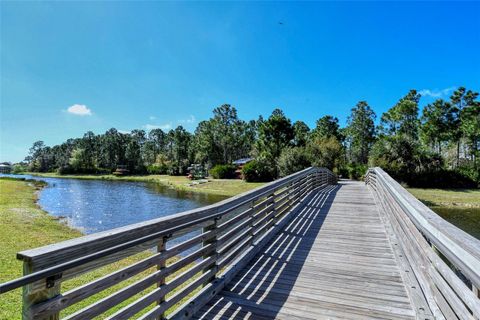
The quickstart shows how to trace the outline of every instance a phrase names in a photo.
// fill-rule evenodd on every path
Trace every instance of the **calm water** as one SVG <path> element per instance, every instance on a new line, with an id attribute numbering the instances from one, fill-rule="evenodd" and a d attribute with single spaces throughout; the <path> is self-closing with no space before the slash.
<path id="1" fill-rule="evenodd" d="M 435 207 L 430 208 L 442 217 L 449 222 L 480 240 L 480 208 L 455 208 Z"/>
<path id="2" fill-rule="evenodd" d="M 225 199 L 222 197 L 174 190 L 165 186 L 154 183 L 117 181 L 68 179 L 60 178 L 48 178 L 25 175 L 0 175 L 46 181 L 48 185 L 40 191 L 38 204 L 46 211 L 52 215 L 65 219 L 68 225 L 78 229 L 87 234 L 103 231 L 176 213 L 210 204 Z"/>

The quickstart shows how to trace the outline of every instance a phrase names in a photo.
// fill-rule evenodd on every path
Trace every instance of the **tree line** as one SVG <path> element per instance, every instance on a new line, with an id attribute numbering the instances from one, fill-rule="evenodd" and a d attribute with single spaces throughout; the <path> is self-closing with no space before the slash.
<path id="1" fill-rule="evenodd" d="M 215 108 L 211 118 L 200 122 L 194 132 L 190 133 L 181 126 L 168 131 L 154 129 L 150 131 L 134 130 L 129 133 L 123 133 L 113 128 L 98 136 L 89 130 L 82 138 L 70 139 L 59 145 L 47 146 L 41 141 L 35 142 L 25 160 L 29 170 L 34 172 L 85 173 L 110 173 L 120 166 L 127 166 L 131 173 L 184 175 L 191 164 L 198 163 L 210 168 L 220 165 L 227 165 L 240 158 L 251 157 L 255 159 L 244 168 L 249 180 L 265 181 L 284 176 L 312 165 L 330 168 L 339 174 L 353 178 L 360 178 L 369 166 L 380 166 L 399 179 L 410 184 L 427 184 L 434 177 L 435 183 L 480 183 L 480 165 L 478 161 L 480 150 L 480 104 L 477 93 L 460 86 L 448 100 L 438 99 L 419 110 L 421 95 L 415 90 L 411 90 L 386 112 L 382 114 L 376 126 L 376 114 L 366 101 L 360 101 L 352 108 L 345 127 L 340 127 L 338 118 L 329 114 L 317 120 L 314 129 L 302 121 L 292 122 L 281 109 L 275 109 L 268 118 L 246 121 L 239 119 L 236 108 L 228 104 Z"/>

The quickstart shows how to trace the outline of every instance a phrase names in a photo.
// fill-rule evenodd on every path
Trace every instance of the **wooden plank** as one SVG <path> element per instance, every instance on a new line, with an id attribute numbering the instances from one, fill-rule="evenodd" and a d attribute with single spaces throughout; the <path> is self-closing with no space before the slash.
<path id="1" fill-rule="evenodd" d="M 343 318 L 359 319 L 366 318 L 399 318 L 410 319 L 414 317 L 415 313 L 411 306 L 395 257 L 387 239 L 387 233 L 375 208 L 375 203 L 369 192 L 363 185 L 355 183 L 340 186 L 339 191 L 325 190 L 312 194 L 286 227 L 242 270 L 219 295 L 234 305 L 238 305 L 241 311 L 256 310 L 249 315 L 274 318 L 281 313 L 284 317 L 317 319 L 328 318 L 333 315 Z M 215 313 L 205 311 L 209 307 L 205 307 L 198 315 L 207 319 L 213 318 Z M 367 214 L 351 221 L 350 217 L 361 211 Z M 217 291 L 220 287 L 209 289 Z M 267 307 L 270 311 L 264 313 Z"/>

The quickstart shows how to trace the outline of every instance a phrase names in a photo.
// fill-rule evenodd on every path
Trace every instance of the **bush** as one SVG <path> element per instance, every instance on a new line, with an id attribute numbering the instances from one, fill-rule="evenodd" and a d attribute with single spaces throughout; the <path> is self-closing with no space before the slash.
<path id="1" fill-rule="evenodd" d="M 355 180 L 362 180 L 367 171 L 368 167 L 369 166 L 362 164 L 350 163 L 340 169 L 338 173 L 340 175 L 344 178 L 347 178 Z"/>
<path id="2" fill-rule="evenodd" d="M 302 170 L 310 166 L 310 161 L 307 155 L 305 148 L 301 147 L 295 147 L 291 148 L 287 147 L 282 152 L 278 160 L 278 168 L 280 176 L 286 176 Z"/>
<path id="3" fill-rule="evenodd" d="M 113 172 L 109 169 L 103 168 L 89 168 L 77 169 L 73 167 L 70 165 L 64 165 L 66 166 L 59 167 L 56 171 L 57 173 L 61 175 L 76 174 L 110 174 Z"/>
<path id="4" fill-rule="evenodd" d="M 27 165 L 17 164 L 13 167 L 12 173 L 16 174 L 20 174 L 21 173 L 26 172 L 28 171 L 28 167 Z"/>
<path id="5" fill-rule="evenodd" d="M 341 167 L 343 163 L 344 159 L 344 149 L 340 142 L 334 137 L 324 137 L 311 140 L 307 146 L 307 152 L 310 158 L 312 165 L 318 167 L 325 167 L 333 171 Z"/>
<path id="6" fill-rule="evenodd" d="M 274 177 L 274 171 L 267 163 L 257 160 L 253 160 L 245 165 L 242 170 L 243 177 L 245 181 L 250 182 L 265 182 L 272 181 Z"/>
<path id="7" fill-rule="evenodd" d="M 464 176 L 469 178 L 477 183 L 478 186 L 480 186 L 480 164 L 475 167 L 474 163 L 469 165 L 465 165 L 461 166 L 457 169 L 460 174 Z"/>
<path id="8" fill-rule="evenodd" d="M 236 168 L 234 165 L 224 164 L 225 165 L 220 164 L 219 165 L 215 165 L 209 172 L 212 177 L 216 179 L 231 179 L 235 178 L 235 172 Z"/>
<path id="9" fill-rule="evenodd" d="M 147 170 L 148 174 L 166 174 L 168 171 L 168 166 L 165 164 L 152 164 L 147 167 Z"/>
<path id="10" fill-rule="evenodd" d="M 178 162 L 173 163 L 175 162 L 168 163 L 168 167 L 167 172 L 169 175 L 175 176 L 186 175 L 187 173 L 187 169 L 189 165 L 189 161 L 187 160 L 182 160 Z"/>
<path id="11" fill-rule="evenodd" d="M 443 170 L 439 170 L 428 172 L 420 172 L 412 174 L 406 177 L 399 177 L 398 179 L 402 181 L 407 183 L 409 187 L 426 188 L 437 188 L 441 189 L 446 188 L 475 188 L 479 185 L 473 180 L 459 171 L 442 169 Z"/>

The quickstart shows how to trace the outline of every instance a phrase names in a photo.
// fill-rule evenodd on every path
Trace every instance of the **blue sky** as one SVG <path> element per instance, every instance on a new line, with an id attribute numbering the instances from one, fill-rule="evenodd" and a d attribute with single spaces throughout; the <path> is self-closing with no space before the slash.
<path id="1" fill-rule="evenodd" d="M 60 143 L 70 137 L 81 137 L 88 129 L 100 134 L 112 127 L 126 131 L 136 128 L 175 127 L 181 123 L 192 132 L 199 121 L 210 117 L 213 108 L 224 103 L 235 105 L 242 119 L 258 118 L 259 113 L 267 117 L 275 107 L 281 107 L 292 120 L 303 120 L 312 127 L 319 117 L 330 114 L 338 117 L 343 126 L 351 108 L 360 100 L 367 100 L 379 116 L 412 87 L 427 94 L 421 103 L 428 103 L 438 96 L 447 97 L 453 88 L 461 85 L 480 91 L 480 3 L 415 2 L 397 3 L 390 2 L 248 3 L 226 2 L 209 3 L 121 2 L 10 2 L 1 1 L 1 66 L 0 161 L 18 161 L 23 159 L 34 140 L 43 140 L 49 145 Z"/>

